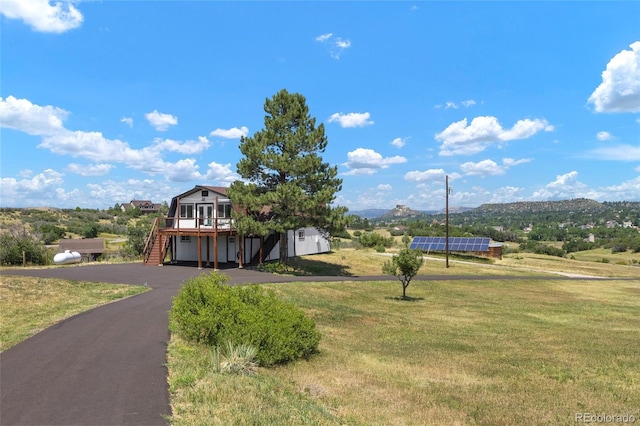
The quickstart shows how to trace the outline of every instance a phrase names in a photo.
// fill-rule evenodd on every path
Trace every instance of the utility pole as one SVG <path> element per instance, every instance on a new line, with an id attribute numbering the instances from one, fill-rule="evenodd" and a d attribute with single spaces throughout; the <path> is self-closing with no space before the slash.
<path id="1" fill-rule="evenodd" d="M 446 268 L 449 268 L 449 196 L 451 191 L 449 187 L 448 179 L 448 175 L 446 175 L 445 186 L 446 184 L 446 221 L 445 219 L 446 227 L 446 232 L 445 230 L 446 235 L 445 244 L 446 264 Z"/>

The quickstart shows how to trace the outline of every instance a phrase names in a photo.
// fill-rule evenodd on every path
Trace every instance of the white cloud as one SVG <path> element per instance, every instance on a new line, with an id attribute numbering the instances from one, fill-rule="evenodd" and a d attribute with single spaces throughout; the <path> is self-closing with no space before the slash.
<path id="1" fill-rule="evenodd" d="M 511 186 L 507 186 L 496 189 L 489 194 L 491 198 L 488 201 L 488 203 L 507 203 L 519 201 L 523 199 L 520 194 L 522 192 L 522 188 Z"/>
<path id="2" fill-rule="evenodd" d="M 447 174 L 443 169 L 430 169 L 425 171 L 410 171 L 405 174 L 404 179 L 408 181 L 419 182 L 444 182 Z"/>
<path id="3" fill-rule="evenodd" d="M 69 115 L 69 112 L 57 107 L 49 106 L 41 106 L 34 104 L 26 99 L 18 99 L 13 96 L 9 96 L 5 99 L 0 98 L 0 126 L 20 131 L 32 135 L 42 136 L 54 134 L 64 130 L 63 123 Z"/>
<path id="4" fill-rule="evenodd" d="M 490 176 L 497 176 L 504 175 L 510 167 L 531 162 L 531 159 L 525 158 L 516 160 L 512 158 L 502 158 L 502 165 L 500 165 L 494 161 L 489 159 L 483 160 L 479 162 L 466 162 L 460 165 L 460 168 L 464 175 L 469 176 L 479 176 L 483 177 Z"/>
<path id="5" fill-rule="evenodd" d="M 461 105 L 466 108 L 470 107 L 476 104 L 475 100 L 470 99 L 468 100 L 462 101 L 461 100 L 460 105 L 457 103 L 453 101 L 448 101 L 443 105 L 440 104 L 433 106 L 437 109 L 442 109 L 440 108 L 449 109 L 458 109 Z"/>
<path id="6" fill-rule="evenodd" d="M 214 136 L 229 139 L 238 139 L 242 137 L 246 137 L 249 131 L 248 127 L 244 126 L 240 128 L 234 127 L 230 129 L 222 129 L 218 128 L 210 132 L 210 136 Z"/>
<path id="7" fill-rule="evenodd" d="M 391 191 L 392 189 L 392 185 L 388 184 L 379 184 L 376 188 L 377 190 L 382 191 Z"/>
<path id="8" fill-rule="evenodd" d="M 640 40 L 630 44 L 631 50 L 624 50 L 617 54 L 610 60 L 602 74 L 602 82 L 589 97 L 588 102 L 594 104 L 596 112 L 602 113 L 621 112 L 640 112 Z"/>
<path id="9" fill-rule="evenodd" d="M 133 127 L 133 118 L 129 117 L 124 117 L 119 121 L 126 124 L 131 128 Z"/>
<path id="10" fill-rule="evenodd" d="M 2 0 L 0 3 L 0 13 L 10 19 L 20 19 L 28 25 L 34 30 L 40 32 L 61 33 L 79 27 L 82 23 L 84 19 L 82 13 L 72 4 L 75 2 L 63 0 L 56 1 L 51 4 L 49 0 Z"/>
<path id="11" fill-rule="evenodd" d="M 640 161 L 640 146 L 633 146 L 625 144 L 621 144 L 619 145 L 609 145 L 605 147 L 595 149 L 587 153 L 588 157 L 595 158 L 601 160 L 624 161 Z"/>
<path id="12" fill-rule="evenodd" d="M 75 163 L 71 163 L 66 167 L 66 171 L 72 173 L 77 174 L 83 176 L 102 176 L 108 174 L 114 167 L 112 164 L 104 163 L 97 164 L 83 165 Z"/>
<path id="13" fill-rule="evenodd" d="M 56 154 L 86 158 L 95 162 L 121 162 L 138 170 L 154 172 L 162 172 L 162 166 L 156 165 L 160 159 L 160 152 L 149 147 L 138 150 L 133 149 L 125 142 L 115 139 L 107 139 L 99 132 L 70 131 L 66 129 L 62 132 L 49 136 L 44 136 L 38 147 L 47 149 Z"/>
<path id="14" fill-rule="evenodd" d="M 497 163 L 492 160 L 488 159 L 476 163 L 472 162 L 468 162 L 461 164 L 460 168 L 465 175 L 473 175 L 485 177 L 486 176 L 493 176 L 502 175 L 506 173 L 506 167 L 499 166 Z"/>
<path id="15" fill-rule="evenodd" d="M 316 37 L 315 40 L 321 42 L 323 42 L 329 40 L 333 35 L 333 33 L 328 33 Z"/>
<path id="16" fill-rule="evenodd" d="M 107 206 L 112 206 L 116 203 L 128 202 L 133 199 L 147 199 L 155 202 L 170 201 L 167 197 L 171 197 L 182 189 L 170 186 L 166 182 L 149 179 L 128 179 L 119 181 L 108 180 L 98 183 L 90 183 L 86 185 L 89 191 L 89 195 L 83 198 L 90 200 L 88 205 L 94 206 L 98 203 Z"/>
<path id="17" fill-rule="evenodd" d="M 371 149 L 357 148 L 356 150 L 347 153 L 348 161 L 342 165 L 352 169 L 346 173 L 347 175 L 368 174 L 373 174 L 379 169 L 384 169 L 393 164 L 398 164 L 407 162 L 406 158 L 399 156 L 389 157 L 383 158 L 382 155 Z"/>
<path id="18" fill-rule="evenodd" d="M 374 121 L 370 120 L 370 115 L 369 111 L 364 113 L 350 113 L 346 114 L 340 113 L 335 113 L 330 116 L 328 120 L 329 123 L 338 122 L 342 128 L 362 127 L 374 124 Z"/>
<path id="19" fill-rule="evenodd" d="M 580 198 L 601 199 L 604 193 L 590 188 L 585 184 L 577 180 L 578 176 L 578 172 L 572 171 L 565 174 L 557 176 L 555 180 L 549 183 L 543 188 L 533 193 L 532 199 L 537 200 L 554 200 Z"/>
<path id="20" fill-rule="evenodd" d="M 149 173 L 162 173 L 167 166 L 162 160 L 160 151 L 154 146 L 150 146 L 140 149 L 132 149 L 129 144 L 117 139 L 108 139 L 100 132 L 73 131 L 65 128 L 62 123 L 70 113 L 57 107 L 36 105 L 25 99 L 19 99 L 9 96 L 4 100 L 0 100 L 0 126 L 13 129 L 32 135 L 43 137 L 38 147 L 47 149 L 55 154 L 66 155 L 76 158 L 85 158 L 96 163 L 123 163 L 134 169 Z M 187 143 L 179 149 L 197 151 L 204 144 L 200 141 L 192 144 Z"/>
<path id="21" fill-rule="evenodd" d="M 169 181 L 176 182 L 185 182 L 200 179 L 201 175 L 198 171 L 198 167 L 195 160 L 191 158 L 182 159 L 174 163 L 167 164 L 164 174 Z"/>
<path id="22" fill-rule="evenodd" d="M 162 150 L 181 153 L 181 154 L 190 155 L 199 153 L 209 148 L 210 142 L 207 138 L 200 136 L 197 141 L 193 140 L 189 140 L 185 142 L 182 142 L 169 139 L 164 139 L 156 138 L 154 142 L 156 147 Z"/>
<path id="23" fill-rule="evenodd" d="M 152 111 L 152 112 L 145 114 L 146 118 L 153 127 L 158 131 L 165 131 L 172 125 L 178 125 L 178 118 L 170 114 L 161 113 L 156 110 Z"/>
<path id="24" fill-rule="evenodd" d="M 195 159 L 187 158 L 178 161 L 174 163 L 164 163 L 164 175 L 169 181 L 176 182 L 199 181 L 207 180 L 222 185 L 228 185 L 235 181 L 240 179 L 240 176 L 235 173 L 231 168 L 231 164 L 219 164 L 215 162 L 209 163 L 206 173 L 201 173 Z"/>
<path id="25" fill-rule="evenodd" d="M 351 42 L 347 39 L 343 39 L 340 37 L 334 37 L 334 33 L 327 33 L 314 37 L 316 41 L 323 44 L 327 46 L 329 55 L 334 59 L 340 59 L 343 52 L 347 49 L 351 47 Z"/>
<path id="26" fill-rule="evenodd" d="M 526 119 L 520 120 L 510 129 L 503 129 L 497 119 L 492 116 L 481 116 L 474 118 L 468 126 L 466 118 L 450 125 L 443 131 L 435 135 L 435 139 L 442 142 L 440 149 L 440 155 L 446 156 L 455 155 L 469 155 L 484 151 L 490 144 L 529 138 L 541 131 L 553 131 L 553 126 L 543 119 Z"/>
<path id="27" fill-rule="evenodd" d="M 510 158 L 503 158 L 502 162 L 504 166 L 509 167 L 510 167 L 531 162 L 532 160 L 529 158 L 525 158 L 517 160 Z"/>
<path id="28" fill-rule="evenodd" d="M 598 140 L 603 141 L 609 140 L 613 138 L 613 137 L 610 133 L 605 131 L 600 131 L 602 132 L 598 132 L 596 136 Z"/>
<path id="29" fill-rule="evenodd" d="M 518 120 L 512 128 L 504 131 L 499 136 L 499 140 L 504 141 L 526 139 L 531 137 L 540 131 L 550 132 L 554 130 L 554 127 L 545 120 L 535 119 L 536 120 L 525 119 L 523 120 Z"/>
<path id="30" fill-rule="evenodd" d="M 578 171 L 572 171 L 563 175 L 557 175 L 556 180 L 548 184 L 547 183 L 547 187 L 552 188 L 561 187 L 569 185 L 577 181 Z"/>
<path id="31" fill-rule="evenodd" d="M 390 144 L 398 148 L 401 148 L 405 146 L 407 138 L 395 138 Z"/>
<path id="32" fill-rule="evenodd" d="M 50 205 L 57 206 L 56 200 L 60 197 L 66 197 L 67 195 L 60 187 L 63 183 L 63 174 L 51 169 L 47 169 L 31 178 L 19 180 L 12 178 L 0 178 L 0 192 L 3 206 L 21 207 L 24 206 L 45 206 Z"/>
<path id="33" fill-rule="evenodd" d="M 608 197 L 604 200 L 630 200 L 637 199 L 637 196 L 640 192 L 640 176 L 638 177 L 622 183 L 618 185 L 613 185 L 604 187 L 602 192 Z M 640 172 L 640 166 L 636 170 Z"/>
<path id="34" fill-rule="evenodd" d="M 207 180 L 212 181 L 219 184 L 228 185 L 232 183 L 237 180 L 240 180 L 240 176 L 231 169 L 231 163 L 224 164 L 220 164 L 215 162 L 208 163 L 208 168 L 207 172 L 205 176 Z"/>

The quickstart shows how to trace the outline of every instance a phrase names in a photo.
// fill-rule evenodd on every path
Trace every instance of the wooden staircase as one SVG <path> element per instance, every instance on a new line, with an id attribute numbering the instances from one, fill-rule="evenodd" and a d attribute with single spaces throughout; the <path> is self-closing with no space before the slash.
<path id="1" fill-rule="evenodd" d="M 153 224 L 145 245 L 143 252 L 143 260 L 145 265 L 162 265 L 164 261 L 170 241 L 170 237 L 160 235 L 159 230 L 159 218 L 156 218 Z"/>

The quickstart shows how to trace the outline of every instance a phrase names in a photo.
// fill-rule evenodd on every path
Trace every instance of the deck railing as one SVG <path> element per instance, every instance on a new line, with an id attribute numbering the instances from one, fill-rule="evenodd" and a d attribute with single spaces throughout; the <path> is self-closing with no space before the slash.
<path id="1" fill-rule="evenodd" d="M 162 229 L 177 229 L 192 230 L 196 229 L 209 231 L 214 230 L 226 231 L 235 229 L 235 221 L 231 218 L 189 218 L 169 217 L 165 217 L 163 223 Z"/>

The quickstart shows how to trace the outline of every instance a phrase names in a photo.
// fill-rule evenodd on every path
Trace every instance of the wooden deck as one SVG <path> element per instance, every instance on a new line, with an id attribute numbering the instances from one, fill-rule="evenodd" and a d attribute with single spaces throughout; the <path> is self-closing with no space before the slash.
<path id="1" fill-rule="evenodd" d="M 210 253 L 206 253 L 206 259 L 203 259 L 203 254 L 201 250 L 200 238 L 204 238 L 213 237 L 213 258 L 214 268 L 218 270 L 218 256 L 217 237 L 225 235 L 230 236 L 238 235 L 237 229 L 233 226 L 233 222 L 227 218 L 206 218 L 202 219 L 188 218 L 157 218 L 153 224 L 143 252 L 144 259 L 144 263 L 148 265 L 161 265 L 163 264 L 172 239 L 184 236 L 196 237 L 198 241 L 197 245 L 198 249 L 198 267 L 201 268 L 203 260 L 209 259 Z M 238 237 L 239 247 L 239 260 L 238 264 L 239 268 L 243 267 L 242 261 L 243 255 L 242 239 Z"/>

